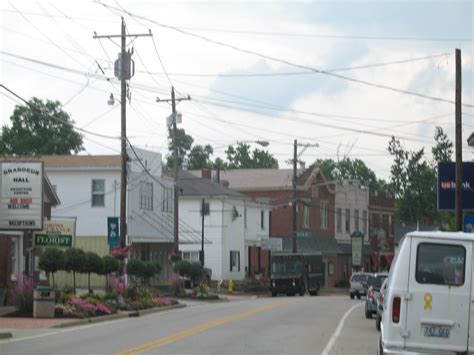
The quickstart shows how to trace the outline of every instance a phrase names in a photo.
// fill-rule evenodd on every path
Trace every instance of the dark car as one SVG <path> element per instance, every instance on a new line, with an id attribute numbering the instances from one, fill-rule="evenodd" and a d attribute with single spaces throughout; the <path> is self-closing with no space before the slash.
<path id="1" fill-rule="evenodd" d="M 384 281 L 388 277 L 388 273 L 375 273 L 367 279 L 367 293 L 365 307 L 365 314 L 366 318 L 372 318 L 372 314 L 376 314 L 377 310 L 377 299 L 379 296 L 381 287 Z"/>

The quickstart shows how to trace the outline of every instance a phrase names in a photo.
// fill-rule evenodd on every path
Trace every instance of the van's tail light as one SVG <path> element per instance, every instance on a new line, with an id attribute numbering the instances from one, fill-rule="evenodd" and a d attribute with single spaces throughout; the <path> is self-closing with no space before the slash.
<path id="1" fill-rule="evenodd" d="M 375 291 L 373 287 L 371 286 L 368 291 L 368 298 L 374 298 L 374 295 Z"/>
<path id="2" fill-rule="evenodd" d="M 392 311 L 392 319 L 393 323 L 399 323 L 400 317 L 401 299 L 400 297 L 395 297 L 393 298 Z"/>

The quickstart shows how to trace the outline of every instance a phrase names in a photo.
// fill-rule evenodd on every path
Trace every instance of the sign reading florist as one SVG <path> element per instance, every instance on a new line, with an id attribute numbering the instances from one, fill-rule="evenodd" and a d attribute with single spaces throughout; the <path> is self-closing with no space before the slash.
<path id="1" fill-rule="evenodd" d="M 0 229 L 7 230 L 41 230 L 43 227 L 43 162 L 0 162 L 0 183 L 1 187 L 0 194 Z"/>
<path id="2" fill-rule="evenodd" d="M 34 233 L 34 242 L 35 246 L 44 247 L 74 247 L 75 229 L 76 225 L 75 220 L 63 220 L 57 219 L 57 220 L 44 221 L 44 230 Z"/>

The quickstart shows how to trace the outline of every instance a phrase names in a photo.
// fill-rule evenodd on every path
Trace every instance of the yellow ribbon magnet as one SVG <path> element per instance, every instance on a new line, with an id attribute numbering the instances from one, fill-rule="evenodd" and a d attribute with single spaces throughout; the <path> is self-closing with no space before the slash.
<path id="1" fill-rule="evenodd" d="M 432 308 L 432 295 L 430 293 L 426 293 L 424 296 L 425 305 L 424 306 L 424 310 L 431 310 Z"/>

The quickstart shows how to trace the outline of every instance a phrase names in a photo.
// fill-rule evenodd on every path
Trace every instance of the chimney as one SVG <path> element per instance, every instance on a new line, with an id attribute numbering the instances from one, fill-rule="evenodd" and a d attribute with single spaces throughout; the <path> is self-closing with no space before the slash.
<path id="1" fill-rule="evenodd" d="M 211 169 L 202 169 L 202 178 L 204 178 L 210 180 L 211 180 L 211 176 L 212 172 Z"/>

